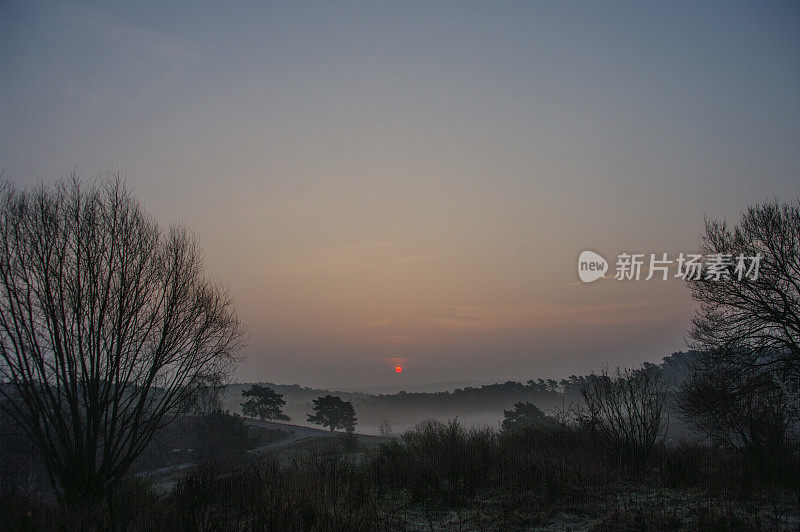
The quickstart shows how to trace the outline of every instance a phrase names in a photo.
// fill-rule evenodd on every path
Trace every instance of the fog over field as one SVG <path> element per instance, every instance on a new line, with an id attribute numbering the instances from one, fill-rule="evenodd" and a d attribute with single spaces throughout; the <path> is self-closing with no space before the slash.
<path id="1" fill-rule="evenodd" d="M 444 422 L 456 418 L 468 428 L 500 428 L 506 410 L 512 410 L 517 402 L 532 403 L 551 416 L 570 416 L 572 411 L 582 403 L 579 377 L 572 376 L 560 381 L 549 379 L 530 379 L 523 381 L 507 381 L 503 383 L 430 383 L 415 390 L 382 390 L 376 391 L 321 389 L 270 383 L 259 383 L 280 392 L 286 401 L 284 411 L 291 419 L 292 424 L 315 426 L 306 421 L 306 414 L 310 413 L 313 399 L 322 395 L 333 394 L 353 403 L 358 419 L 358 432 L 364 434 L 381 435 L 381 423 L 388 423 L 392 435 L 399 435 L 418 424 L 432 420 Z M 665 357 L 660 365 L 665 381 L 669 381 L 670 393 L 675 394 L 688 376 L 691 353 L 677 352 Z M 241 393 L 253 385 L 249 383 L 227 385 L 220 396 L 221 408 L 241 414 L 243 399 Z M 669 426 L 671 438 L 676 440 L 690 435 L 676 412 L 672 411 Z"/>

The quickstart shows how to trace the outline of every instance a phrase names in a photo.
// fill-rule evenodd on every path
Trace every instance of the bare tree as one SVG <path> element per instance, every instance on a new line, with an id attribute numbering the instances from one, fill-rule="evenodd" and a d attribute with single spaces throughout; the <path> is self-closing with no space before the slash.
<path id="1" fill-rule="evenodd" d="M 660 436 L 664 433 L 666 425 L 667 384 L 661 377 L 659 367 L 646 363 L 641 369 L 623 371 L 618 368 L 613 375 L 604 370 L 600 375 L 592 374 L 581 381 L 580 390 L 585 405 L 579 411 L 581 421 L 601 437 L 623 466 L 641 471 L 648 464 L 654 447 Z"/>
<path id="2" fill-rule="evenodd" d="M 225 387 L 225 379 L 226 375 L 223 373 L 218 373 L 207 376 L 205 381 L 199 384 L 192 395 L 188 397 L 188 402 L 184 410 L 193 412 L 197 415 L 201 416 L 207 416 L 212 413 L 221 410 L 222 406 L 222 401 L 221 397 Z"/>
<path id="3" fill-rule="evenodd" d="M 724 221 L 707 220 L 699 251 L 708 259 L 712 257 L 723 258 L 724 266 L 713 275 L 708 266 L 699 274 L 686 279 L 693 297 L 699 304 L 690 334 L 692 347 L 698 350 L 691 365 L 692 375 L 682 386 L 679 396 L 679 411 L 700 431 L 715 441 L 737 449 L 750 459 L 761 463 L 766 458 L 779 455 L 797 423 L 800 382 L 800 201 L 785 203 L 773 201 L 748 208 L 737 225 L 730 230 Z M 742 261 L 749 271 L 743 271 Z"/>
<path id="4" fill-rule="evenodd" d="M 727 357 L 716 354 L 698 353 L 692 364 L 692 373 L 682 385 L 678 397 L 678 411 L 686 418 L 704 435 L 716 443 L 738 450 L 751 459 L 762 459 L 772 456 L 779 456 L 789 431 L 790 419 L 787 413 L 787 395 L 776 384 L 769 374 L 762 371 L 751 371 L 744 373 L 719 362 Z M 735 359 L 739 356 L 732 352 L 727 359 Z"/>
<path id="5" fill-rule="evenodd" d="M 119 480 L 159 427 L 171 422 L 199 388 L 229 372 L 244 334 L 230 298 L 204 277 L 202 256 L 194 239 L 183 228 L 173 227 L 165 232 L 139 207 L 117 175 L 101 185 L 84 186 L 75 178 L 52 187 L 42 186 L 22 192 L 6 181 L 0 184 L 0 370 L 2 405 L 27 434 L 44 457 L 50 478 L 64 502 L 96 500 Z"/>
<path id="6" fill-rule="evenodd" d="M 379 427 L 379 432 L 382 437 L 394 437 L 394 432 L 390 423 L 388 420 L 385 419 L 380 422 Z"/>
<path id="7" fill-rule="evenodd" d="M 739 224 L 730 230 L 724 221 L 708 220 L 700 244 L 700 251 L 706 256 L 723 256 L 727 265 L 720 270 L 721 275 L 710 275 L 706 268 L 698 277 L 691 276 L 687 281 L 693 297 L 700 305 L 694 319 L 690 335 L 692 347 L 716 359 L 717 365 L 738 375 L 766 372 L 786 394 L 790 404 L 797 404 L 800 375 L 800 199 L 790 203 L 770 202 L 750 207 L 742 216 Z M 739 269 L 739 257 L 744 258 L 748 270 L 755 266 L 748 276 Z M 751 257 L 758 257 L 756 264 L 747 260 Z"/>

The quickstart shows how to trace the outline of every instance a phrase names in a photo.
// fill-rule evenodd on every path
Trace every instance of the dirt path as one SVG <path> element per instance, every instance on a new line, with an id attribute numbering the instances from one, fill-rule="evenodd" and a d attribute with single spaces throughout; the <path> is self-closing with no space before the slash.
<path id="1" fill-rule="evenodd" d="M 327 430 L 310 427 L 276 422 L 262 421 L 255 419 L 246 419 L 245 423 L 251 426 L 283 431 L 287 437 L 247 451 L 249 453 L 254 453 L 285 448 L 290 446 L 297 441 L 314 438 L 324 438 L 334 436 L 338 434 Z M 151 478 L 158 483 L 169 483 L 176 475 L 181 474 L 186 470 L 195 465 L 195 461 L 162 467 L 152 470 L 139 472 L 135 476 Z"/>
<path id="2" fill-rule="evenodd" d="M 286 438 L 258 447 L 249 451 L 251 453 L 288 447 L 293 443 L 299 440 L 310 438 L 318 438 L 335 436 L 336 433 L 326 430 L 311 427 L 251 419 L 247 419 L 246 423 L 252 426 L 256 426 L 276 430 L 280 430 L 288 434 Z"/>

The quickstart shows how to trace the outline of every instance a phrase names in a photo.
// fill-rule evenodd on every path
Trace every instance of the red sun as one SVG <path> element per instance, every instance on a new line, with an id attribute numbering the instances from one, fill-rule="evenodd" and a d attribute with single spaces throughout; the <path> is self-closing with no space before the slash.
<path id="1" fill-rule="evenodd" d="M 396 365 L 394 369 L 397 374 L 402 373 L 403 369 L 400 365 Z"/>

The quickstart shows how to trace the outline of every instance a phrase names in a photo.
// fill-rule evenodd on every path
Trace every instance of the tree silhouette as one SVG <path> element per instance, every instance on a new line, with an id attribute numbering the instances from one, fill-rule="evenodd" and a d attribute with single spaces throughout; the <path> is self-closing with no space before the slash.
<path id="1" fill-rule="evenodd" d="M 555 420 L 547 416 L 542 410 L 532 403 L 516 402 L 512 410 L 504 410 L 504 419 L 502 423 L 502 429 L 506 431 L 520 429 L 533 426 L 550 426 L 555 425 Z"/>
<path id="2" fill-rule="evenodd" d="M 195 392 L 229 373 L 243 333 L 230 299 L 203 276 L 203 260 L 197 245 L 185 229 L 176 226 L 165 232 L 141 209 L 117 176 L 102 185 L 82 186 L 75 177 L 52 188 L 43 185 L 30 191 L 19 191 L 7 182 L 0 183 L 0 393 L 3 409 L 16 421 L 43 456 L 50 478 L 63 503 L 97 500 L 118 481 L 151 440 L 155 430 L 167 424 L 194 400 Z"/>
<path id="3" fill-rule="evenodd" d="M 262 421 L 269 420 L 279 420 L 290 421 L 289 417 L 282 413 L 282 408 L 286 403 L 282 395 L 271 388 L 257 384 L 253 384 L 249 390 L 242 390 L 242 397 L 249 398 L 246 402 L 241 403 L 243 414 L 247 416 L 260 418 Z"/>
<path id="4" fill-rule="evenodd" d="M 618 458 L 620 465 L 632 468 L 636 472 L 641 472 L 648 465 L 657 441 L 666 430 L 667 385 L 657 365 L 644 363 L 640 369 L 617 370 L 611 374 L 604 370 L 599 375 L 591 374 L 582 381 L 580 389 L 584 404 L 579 411 L 580 421 L 600 438 Z"/>
<path id="5" fill-rule="evenodd" d="M 749 453 L 769 455 L 784 441 L 787 423 L 800 417 L 800 199 L 792 202 L 769 202 L 749 207 L 735 227 L 729 229 L 724 221 L 707 220 L 699 249 L 704 256 L 725 257 L 724 268 L 717 268 L 718 275 L 710 275 L 708 268 L 687 280 L 693 299 L 700 304 L 693 321 L 690 346 L 699 351 L 692 359 L 692 377 L 681 390 L 681 412 L 691 419 L 696 427 Z"/>
<path id="6" fill-rule="evenodd" d="M 791 419 L 787 402 L 788 398 L 767 372 L 742 372 L 720 363 L 721 357 L 717 354 L 709 356 L 705 353 L 698 353 L 692 364 L 692 375 L 680 386 L 678 410 L 694 427 L 714 441 L 738 450 L 747 458 L 755 460 L 778 456 L 790 432 Z M 731 357 L 736 357 L 736 353 L 731 353 Z"/>
<path id="7" fill-rule="evenodd" d="M 345 402 L 341 398 L 331 395 L 327 395 L 313 400 L 313 409 L 315 414 L 308 414 L 308 422 L 326 426 L 332 431 L 338 428 L 344 429 L 348 432 L 353 432 L 357 422 L 354 409 L 351 402 Z"/>
<path id="8" fill-rule="evenodd" d="M 727 264 L 720 276 L 710 275 L 705 271 L 697 278 L 688 278 L 687 284 L 700 307 L 695 315 L 691 332 L 692 347 L 715 359 L 709 362 L 741 375 L 766 372 L 791 401 L 797 404 L 800 381 L 800 199 L 790 203 L 771 202 L 750 207 L 742 216 L 739 225 L 730 230 L 724 221 L 708 220 L 700 244 L 700 251 L 707 257 L 713 255 L 727 257 Z M 746 258 L 760 256 L 755 270 L 748 276 L 736 271 L 742 256 L 748 269 L 754 264 Z"/>

